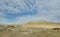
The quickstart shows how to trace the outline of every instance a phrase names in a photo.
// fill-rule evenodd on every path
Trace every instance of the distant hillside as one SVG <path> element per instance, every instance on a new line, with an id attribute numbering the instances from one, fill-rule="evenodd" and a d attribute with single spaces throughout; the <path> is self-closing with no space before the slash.
<path id="1" fill-rule="evenodd" d="M 29 23 L 21 25 L 19 24 L 7 25 L 0 25 L 0 37 L 60 37 L 60 24 L 59 23 L 49 22 L 29 22 Z"/>
<path id="2" fill-rule="evenodd" d="M 56 24 L 56 25 L 60 25 L 60 23 L 54 22 L 29 22 L 26 24 L 37 25 L 46 24 L 50 25 L 49 24 L 51 25 Z"/>
<path id="3" fill-rule="evenodd" d="M 24 25 L 21 26 L 24 28 L 60 28 L 60 23 L 50 22 L 30 22 Z"/>
<path id="4" fill-rule="evenodd" d="M 15 28 L 19 29 L 20 28 L 26 28 L 24 29 L 29 28 L 60 28 L 60 23 L 50 22 L 29 22 L 25 24 L 20 25 L 22 24 L 18 24 L 6 25 L 0 25 L 0 29 L 8 29 L 11 28 L 9 29 L 13 28 L 14 29 Z"/>

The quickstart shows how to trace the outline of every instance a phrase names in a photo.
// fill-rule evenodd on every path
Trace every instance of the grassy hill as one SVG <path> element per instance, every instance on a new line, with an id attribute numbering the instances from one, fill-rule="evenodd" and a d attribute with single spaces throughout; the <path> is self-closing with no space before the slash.
<path id="1" fill-rule="evenodd" d="M 52 25 L 56 24 L 60 24 L 60 23 L 54 22 L 28 22 L 27 24 L 37 25 L 35 24 L 39 25 L 43 24 L 47 24 L 50 25 L 48 24 Z"/>
<path id="2" fill-rule="evenodd" d="M 16 25 L 0 25 L 0 37 L 60 37 L 60 24 L 59 23 L 49 22 L 30 22 L 23 25 L 16 24 L 18 25 L 14 24 Z"/>
<path id="3" fill-rule="evenodd" d="M 25 28 L 60 28 L 60 23 L 50 22 L 30 22 L 24 25 L 21 25 Z"/>

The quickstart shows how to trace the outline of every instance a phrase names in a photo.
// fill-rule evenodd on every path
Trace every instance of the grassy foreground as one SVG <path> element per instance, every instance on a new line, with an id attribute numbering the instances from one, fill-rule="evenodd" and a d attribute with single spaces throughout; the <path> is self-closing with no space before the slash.
<path id="1" fill-rule="evenodd" d="M 40 22 L 38 23 L 38 22 L 31 22 L 24 25 L 0 25 L 0 37 L 60 37 L 60 28 L 59 27 L 60 27 L 60 24 L 59 23 L 53 23 L 51 22 L 49 23 L 49 22 Z M 42 26 L 41 26 L 42 25 Z M 48 25 L 49 25 L 49 26 Z M 48 27 L 47 27 L 48 26 Z M 51 28 L 50 28 L 51 27 Z"/>

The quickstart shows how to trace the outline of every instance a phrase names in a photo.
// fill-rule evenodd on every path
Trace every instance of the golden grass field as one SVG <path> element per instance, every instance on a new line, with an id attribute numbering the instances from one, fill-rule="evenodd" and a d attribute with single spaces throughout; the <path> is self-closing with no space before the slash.
<path id="1" fill-rule="evenodd" d="M 16 26 L 16 24 L 12 25 L 0 25 L 0 37 L 60 37 L 60 23 L 48 22 L 29 22 L 29 23 L 22 25 L 17 24 Z"/>

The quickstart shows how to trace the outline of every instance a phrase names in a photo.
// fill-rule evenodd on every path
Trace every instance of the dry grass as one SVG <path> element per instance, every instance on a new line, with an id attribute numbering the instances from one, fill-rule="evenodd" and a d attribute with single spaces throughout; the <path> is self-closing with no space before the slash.
<path id="1" fill-rule="evenodd" d="M 29 22 L 31 23 L 28 23 L 24 25 L 0 25 L 0 37 L 60 37 L 60 24 L 56 23 L 49 22 L 51 23 L 43 22 L 36 22 L 38 23 L 34 22 Z M 34 26 L 34 24 L 35 24 L 35 25 Z"/>

